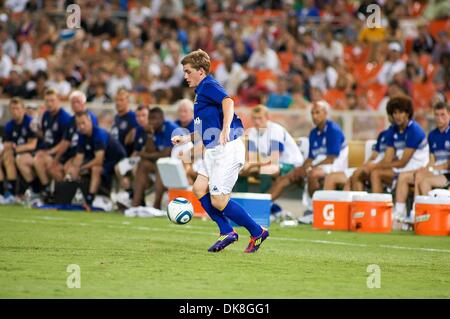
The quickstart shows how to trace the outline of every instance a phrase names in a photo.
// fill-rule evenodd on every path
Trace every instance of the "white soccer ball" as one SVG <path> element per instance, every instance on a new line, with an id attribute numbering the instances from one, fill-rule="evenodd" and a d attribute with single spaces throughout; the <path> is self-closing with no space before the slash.
<path id="1" fill-rule="evenodd" d="M 193 207 L 190 201 L 183 197 L 179 197 L 174 199 L 168 204 L 167 211 L 167 215 L 170 221 L 176 224 L 186 224 L 192 219 L 194 212 Z"/>

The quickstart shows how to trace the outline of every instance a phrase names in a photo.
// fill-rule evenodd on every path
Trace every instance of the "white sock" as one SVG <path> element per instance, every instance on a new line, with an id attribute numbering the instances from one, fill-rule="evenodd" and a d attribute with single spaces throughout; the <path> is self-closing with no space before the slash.
<path id="1" fill-rule="evenodd" d="M 406 203 L 401 203 L 397 202 L 395 205 L 394 213 L 398 215 L 405 216 L 406 214 Z"/>

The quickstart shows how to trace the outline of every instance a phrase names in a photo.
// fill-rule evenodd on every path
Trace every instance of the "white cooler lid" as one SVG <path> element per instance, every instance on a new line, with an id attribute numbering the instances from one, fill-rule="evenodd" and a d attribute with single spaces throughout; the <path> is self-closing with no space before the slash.
<path id="1" fill-rule="evenodd" d="M 392 196 L 391 194 L 373 193 L 369 193 L 371 194 L 360 195 L 356 195 L 353 197 L 353 201 L 364 202 L 392 202 Z"/>
<path id="2" fill-rule="evenodd" d="M 416 204 L 420 204 L 443 205 L 450 205 L 450 197 L 443 197 L 437 196 L 439 197 L 429 196 L 416 196 L 415 201 Z"/>
<path id="3" fill-rule="evenodd" d="M 315 192 L 314 191 L 313 200 L 314 201 L 327 201 L 346 202 L 351 202 L 352 200 L 352 192 L 348 191 L 326 191 L 320 190 Z"/>

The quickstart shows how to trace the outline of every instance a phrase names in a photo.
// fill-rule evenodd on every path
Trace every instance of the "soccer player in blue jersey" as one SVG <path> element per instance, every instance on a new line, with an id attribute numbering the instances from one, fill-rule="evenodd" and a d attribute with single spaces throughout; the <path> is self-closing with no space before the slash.
<path id="1" fill-rule="evenodd" d="M 156 161 L 160 158 L 170 156 L 172 148 L 171 137 L 174 130 L 179 127 L 174 123 L 165 119 L 162 109 L 158 107 L 153 107 L 149 113 L 149 123 L 144 129 L 147 135 L 147 141 L 145 146 L 139 154 L 140 158 L 137 169 L 132 202 L 132 207 L 142 206 L 145 190 L 152 181 L 149 175 L 154 174 L 155 195 L 153 207 L 161 210 L 161 202 L 164 191 L 164 186 L 162 182 L 156 166 Z"/>
<path id="2" fill-rule="evenodd" d="M 173 137 L 172 141 L 175 145 L 187 143 L 193 139 L 193 135 L 199 135 L 206 149 L 203 156 L 204 167 L 199 170 L 197 178 L 194 183 L 193 190 L 210 217 L 217 223 L 220 231 L 220 238 L 207 250 L 211 252 L 221 251 L 229 245 L 238 240 L 238 236 L 229 223 L 227 218 L 246 228 L 251 235 L 250 240 L 245 252 L 252 253 L 258 250 L 262 242 L 269 236 L 269 232 L 256 223 L 245 210 L 236 202 L 230 198 L 231 192 L 245 161 L 245 147 L 241 137 L 243 133 L 243 126 L 241 121 L 234 112 L 234 103 L 222 86 L 209 74 L 211 62 L 207 53 L 201 50 L 196 50 L 184 57 L 181 62 L 187 82 L 190 87 L 195 87 L 194 116 L 195 133 L 191 135 L 178 135 Z"/>
<path id="3" fill-rule="evenodd" d="M 94 113 L 87 109 L 86 102 L 86 97 L 84 93 L 80 91 L 73 91 L 69 96 L 69 101 L 71 105 L 71 108 L 74 114 L 71 118 L 68 126 L 64 133 L 60 147 L 55 156 L 55 161 L 53 169 L 49 172 L 52 178 L 56 181 L 62 181 L 65 175 L 68 171 L 73 162 L 74 159 L 77 152 L 78 137 L 79 137 L 76 125 L 76 118 L 75 114 L 81 112 L 88 112 L 94 125 L 98 125 L 97 117 Z"/>
<path id="4" fill-rule="evenodd" d="M 145 128 L 148 124 L 149 120 L 149 110 L 147 106 L 143 105 L 139 105 L 136 110 L 136 118 L 138 125 L 134 133 L 134 138 L 133 151 L 130 156 L 124 159 L 116 165 L 115 172 L 119 182 L 119 184 L 128 194 L 128 198 L 132 198 L 132 193 L 130 177 L 126 176 L 131 170 L 133 175 L 134 175 L 137 164 L 140 159 L 139 154 L 145 146 L 147 139 L 147 133 L 145 132 Z"/>
<path id="5" fill-rule="evenodd" d="M 379 133 L 376 142 L 372 147 L 372 152 L 368 159 L 361 167 L 355 168 L 349 168 L 342 172 L 331 173 L 325 177 L 324 186 L 324 190 L 336 190 L 339 186 L 343 186 L 343 191 L 364 191 L 366 187 L 366 183 L 370 181 L 370 174 L 376 164 L 385 159 L 385 152 L 388 146 L 389 134 L 392 134 L 393 124 L 386 129 Z M 392 116 L 388 115 L 389 123 L 393 122 Z"/>
<path id="6" fill-rule="evenodd" d="M 398 178 L 396 192 L 396 201 L 394 209 L 394 219 L 399 220 L 406 218 L 406 201 L 407 193 L 404 192 L 404 183 L 408 184 L 406 180 L 411 173 L 427 165 L 429 157 L 429 148 L 425 132 L 416 121 L 413 120 L 413 108 L 411 98 L 404 96 L 397 96 L 388 101 L 387 108 L 392 114 L 394 121 L 393 131 L 388 140 L 388 146 L 385 153 L 386 161 L 379 162 L 373 169 L 370 177 L 373 193 L 383 193 L 383 184 L 391 186 L 394 180 Z"/>
<path id="7" fill-rule="evenodd" d="M 50 177 L 49 173 L 53 168 L 55 164 L 55 156 L 61 146 L 65 130 L 69 126 L 70 120 L 70 115 L 61 106 L 59 101 L 57 92 L 51 88 L 46 90 L 44 98 L 45 100 L 46 110 L 43 115 L 41 121 L 41 129 L 36 133 L 39 139 L 38 144 L 37 151 L 32 162 L 25 161 L 23 162 L 18 162 L 22 175 L 27 183 L 31 184 L 34 178 L 33 167 L 43 189 L 42 193 L 43 199 L 48 199 L 50 195 L 49 182 L 50 184 Z"/>
<path id="8" fill-rule="evenodd" d="M 428 137 L 428 141 L 430 149 L 430 158 L 427 167 L 418 170 L 415 176 L 415 195 L 428 195 L 428 192 L 435 188 L 445 188 L 449 186 L 450 174 L 450 122 L 450 113 L 449 106 L 443 102 L 438 102 L 433 107 L 436 128 L 429 133 Z"/>
<path id="9" fill-rule="evenodd" d="M 126 156 L 125 148 L 104 129 L 94 125 L 90 115 L 87 111 L 76 113 L 76 123 L 79 133 L 79 137 L 77 147 L 77 152 L 73 164 L 68 172 L 72 180 L 78 180 L 80 176 L 86 174 L 90 175 L 89 191 L 85 198 L 85 207 L 88 211 L 92 208 L 92 204 L 102 182 L 108 189 L 111 185 L 112 178 L 114 171 L 114 166 Z"/>
<path id="10" fill-rule="evenodd" d="M 279 177 L 272 186 L 269 191 L 272 196 L 272 201 L 279 197 L 284 189 L 291 184 L 302 182 L 306 176 L 307 180 L 307 186 L 309 195 L 309 199 L 311 199 L 315 191 L 319 189 L 321 180 L 328 174 L 335 172 L 343 172 L 348 166 L 348 146 L 344 134 L 338 125 L 334 122 L 328 119 L 330 106 L 326 101 L 322 100 L 313 103 L 311 114 L 315 128 L 312 129 L 309 136 L 309 148 L 308 157 L 305 161 L 302 166 L 296 168 L 286 175 Z M 310 200 L 308 204 L 308 209 L 304 214 L 310 216 L 307 218 L 308 224 L 312 219 L 312 204 Z M 271 210 L 274 211 L 274 206 Z"/>
<path id="11" fill-rule="evenodd" d="M 32 161 L 32 157 L 31 153 L 35 150 L 37 143 L 37 138 L 32 130 L 31 131 L 30 125 L 32 118 L 28 115 L 26 113 L 23 101 L 19 98 L 12 98 L 10 101 L 9 106 L 12 119 L 6 124 L 3 138 L 4 148 L 0 153 L 0 203 L 6 204 L 15 202 L 16 189 L 17 171 L 15 163 L 16 158 L 24 158 L 25 160 Z M 6 174 L 3 173 L 3 166 L 4 168 Z M 4 178 L 6 176 L 6 184 Z"/>
<path id="12" fill-rule="evenodd" d="M 129 92 L 125 89 L 119 89 L 116 95 L 115 100 L 116 109 L 117 113 L 114 119 L 114 123 L 111 129 L 111 134 L 115 139 L 119 141 L 126 150 L 128 156 L 130 156 L 133 151 L 134 141 L 134 136 L 135 130 L 138 126 L 135 112 L 131 111 L 129 105 Z"/>

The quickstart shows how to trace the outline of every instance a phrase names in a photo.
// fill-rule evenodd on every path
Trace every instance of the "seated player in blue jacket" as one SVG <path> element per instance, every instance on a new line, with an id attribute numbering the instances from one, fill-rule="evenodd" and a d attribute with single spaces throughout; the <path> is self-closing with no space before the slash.
<path id="1" fill-rule="evenodd" d="M 37 144 L 37 138 L 32 130 L 31 131 L 30 125 L 32 118 L 28 115 L 26 113 L 23 101 L 19 98 L 12 98 L 9 103 L 9 107 L 12 118 L 5 126 L 4 139 L 3 138 L 4 146 L 3 151 L 0 151 L 0 204 L 9 204 L 15 202 L 17 173 L 16 164 L 16 159 L 22 158 L 28 161 L 32 161 L 32 153 L 35 149 Z M 1 170 L 4 166 L 5 173 Z M 4 179 L 6 174 L 6 184 Z"/>
<path id="2" fill-rule="evenodd" d="M 158 107 L 153 107 L 149 113 L 149 124 L 144 129 L 147 135 L 147 141 L 144 148 L 139 152 L 140 160 L 137 168 L 133 194 L 132 207 L 143 206 L 145 190 L 151 184 L 152 180 L 149 174 L 154 174 L 155 196 L 153 208 L 161 209 L 161 202 L 164 191 L 164 187 L 156 166 L 156 162 L 159 158 L 166 157 L 170 157 L 172 147 L 171 136 L 172 138 L 172 133 L 178 126 L 174 123 L 165 119 L 162 109 Z"/>
<path id="3" fill-rule="evenodd" d="M 79 138 L 77 148 L 77 153 L 73 162 L 73 165 L 67 174 L 71 180 L 79 180 L 81 175 L 90 175 L 89 191 L 85 198 L 85 208 L 90 211 L 92 204 L 102 181 L 108 189 L 111 184 L 111 179 L 114 173 L 114 166 L 126 156 L 126 152 L 122 145 L 116 140 L 104 129 L 94 125 L 92 120 L 88 112 L 80 112 L 76 114 L 76 122 L 79 133 Z"/>

